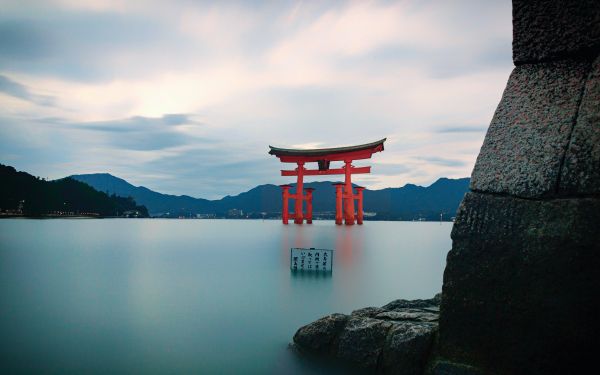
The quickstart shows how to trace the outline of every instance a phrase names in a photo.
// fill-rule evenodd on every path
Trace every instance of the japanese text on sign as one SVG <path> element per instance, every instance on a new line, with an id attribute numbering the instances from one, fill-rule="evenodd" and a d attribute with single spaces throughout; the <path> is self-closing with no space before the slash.
<path id="1" fill-rule="evenodd" d="M 291 248 L 290 265 L 291 270 L 296 271 L 332 271 L 333 254 L 333 250 L 327 249 L 303 248 Z"/>

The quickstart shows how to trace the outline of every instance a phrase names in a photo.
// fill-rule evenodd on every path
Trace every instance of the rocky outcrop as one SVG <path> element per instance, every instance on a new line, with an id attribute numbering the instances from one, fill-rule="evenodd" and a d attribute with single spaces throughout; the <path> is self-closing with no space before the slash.
<path id="1" fill-rule="evenodd" d="M 600 292 L 600 113 L 600 1 L 568 1 L 514 0 L 513 4 L 514 28 L 513 57 L 516 65 L 491 123 L 472 175 L 471 189 L 460 206 L 452 233 L 453 246 L 448 255 L 444 278 L 437 355 L 432 367 L 435 374 L 462 374 L 466 373 L 509 374 L 583 373 L 583 369 L 593 361 L 598 340 L 600 310 L 595 302 Z"/>
<path id="2" fill-rule="evenodd" d="M 310 352 L 319 353 L 325 356 L 335 354 L 336 342 L 341 332 L 344 328 L 349 318 L 346 314 L 331 314 L 299 329 L 294 337 L 294 341 L 297 346 Z"/>
<path id="3" fill-rule="evenodd" d="M 384 373 L 423 374 L 438 327 L 440 295 L 432 299 L 426 300 L 396 300 L 382 307 L 369 307 L 354 311 L 350 315 L 334 314 L 322 318 L 299 329 L 294 336 L 294 342 L 299 351 L 314 356 L 336 359 L 347 365 L 355 366 L 363 370 Z"/>

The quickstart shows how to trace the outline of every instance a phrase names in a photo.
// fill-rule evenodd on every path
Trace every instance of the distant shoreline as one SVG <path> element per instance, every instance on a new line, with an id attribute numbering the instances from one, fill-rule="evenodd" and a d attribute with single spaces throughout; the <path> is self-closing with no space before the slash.
<path id="1" fill-rule="evenodd" d="M 91 219 L 98 219 L 107 218 L 107 217 L 96 215 L 34 215 L 12 214 L 8 214 L 0 213 L 0 219 L 7 218 L 12 218 L 35 219 L 43 219 L 66 218 L 70 218 Z"/>

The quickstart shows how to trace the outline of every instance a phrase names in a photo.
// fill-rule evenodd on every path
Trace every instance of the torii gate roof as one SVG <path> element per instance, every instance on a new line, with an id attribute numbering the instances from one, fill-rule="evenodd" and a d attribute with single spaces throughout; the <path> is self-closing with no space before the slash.
<path id="1" fill-rule="evenodd" d="M 349 159 L 353 160 L 370 158 L 373 153 L 383 151 L 386 138 L 377 141 L 365 144 L 352 146 L 329 148 L 313 149 L 289 149 L 270 146 L 269 154 L 277 156 L 283 162 L 308 161 L 315 161 L 322 160 L 335 161 Z"/>

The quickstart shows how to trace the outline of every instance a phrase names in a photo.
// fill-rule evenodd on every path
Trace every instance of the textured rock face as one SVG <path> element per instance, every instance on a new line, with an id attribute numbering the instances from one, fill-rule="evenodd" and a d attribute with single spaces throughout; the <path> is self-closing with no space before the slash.
<path id="1" fill-rule="evenodd" d="M 438 325 L 439 297 L 428 300 L 396 300 L 383 307 L 369 307 L 354 311 L 351 315 L 335 314 L 325 317 L 299 329 L 294 337 L 294 343 L 301 351 L 320 356 L 338 359 L 347 364 L 372 372 L 383 373 L 423 374 Z"/>
<path id="2" fill-rule="evenodd" d="M 561 176 L 560 193 L 568 195 L 583 194 L 600 194 L 600 113 L 599 109 L 600 103 L 600 58 L 597 58 L 593 65 L 585 87 L 577 119 L 566 155 Z"/>
<path id="3" fill-rule="evenodd" d="M 540 197 L 552 195 L 556 192 L 563 155 L 567 149 L 584 89 L 585 80 L 590 68 L 589 62 L 565 61 L 537 64 L 530 64 L 516 67 L 510 77 L 501 101 L 495 113 L 473 171 L 470 188 L 474 190 L 509 194 L 522 197 Z"/>
<path id="4" fill-rule="evenodd" d="M 348 361 L 367 368 L 373 369 L 377 368 L 378 361 L 383 349 L 383 344 L 389 331 L 393 324 L 391 322 L 377 319 L 360 317 L 351 317 L 339 338 L 339 343 L 337 353 L 338 358 Z"/>
<path id="5" fill-rule="evenodd" d="M 310 324 L 299 329 L 294 336 L 294 342 L 299 346 L 309 351 L 324 354 L 334 354 L 330 351 L 337 345 L 334 342 L 338 337 L 340 333 L 345 326 L 349 316 L 342 314 L 333 314 L 322 318 Z"/>
<path id="6" fill-rule="evenodd" d="M 580 373 L 593 362 L 599 342 L 599 309 L 595 300 L 600 293 L 600 149 L 600 31 L 600 1 L 564 1 L 514 0 L 513 4 L 514 28 L 513 56 L 516 65 L 491 124 L 473 172 L 471 190 L 462 201 L 452 233 L 453 246 L 447 257 L 440 317 L 438 354 L 431 368 L 434 374 L 515 374 Z"/>
<path id="7" fill-rule="evenodd" d="M 381 366 L 382 372 L 387 373 L 420 374 L 423 372 L 427 358 L 427 354 L 432 346 L 433 340 L 432 332 L 437 328 L 437 324 L 408 322 L 395 324 L 391 329 L 388 335 L 381 360 Z"/>
<path id="8" fill-rule="evenodd" d="M 600 311 L 594 307 L 600 287 L 600 279 L 597 275 L 600 264 L 600 230 L 600 199 L 560 199 L 536 201 L 469 192 L 461 205 L 452 234 L 454 245 L 448 256 L 448 263 L 444 277 L 443 300 L 440 324 L 440 351 L 446 356 L 463 363 L 474 364 L 484 369 L 508 373 L 518 373 L 526 369 L 536 372 L 554 372 L 560 364 L 565 371 L 591 358 L 594 337 L 599 327 L 596 317 Z"/>
<path id="9" fill-rule="evenodd" d="M 513 0 L 513 60 L 516 65 L 562 58 L 569 56 L 588 56 L 596 54 L 600 51 L 600 11 L 597 0 L 548 0 L 544 1 L 536 0 Z"/>

